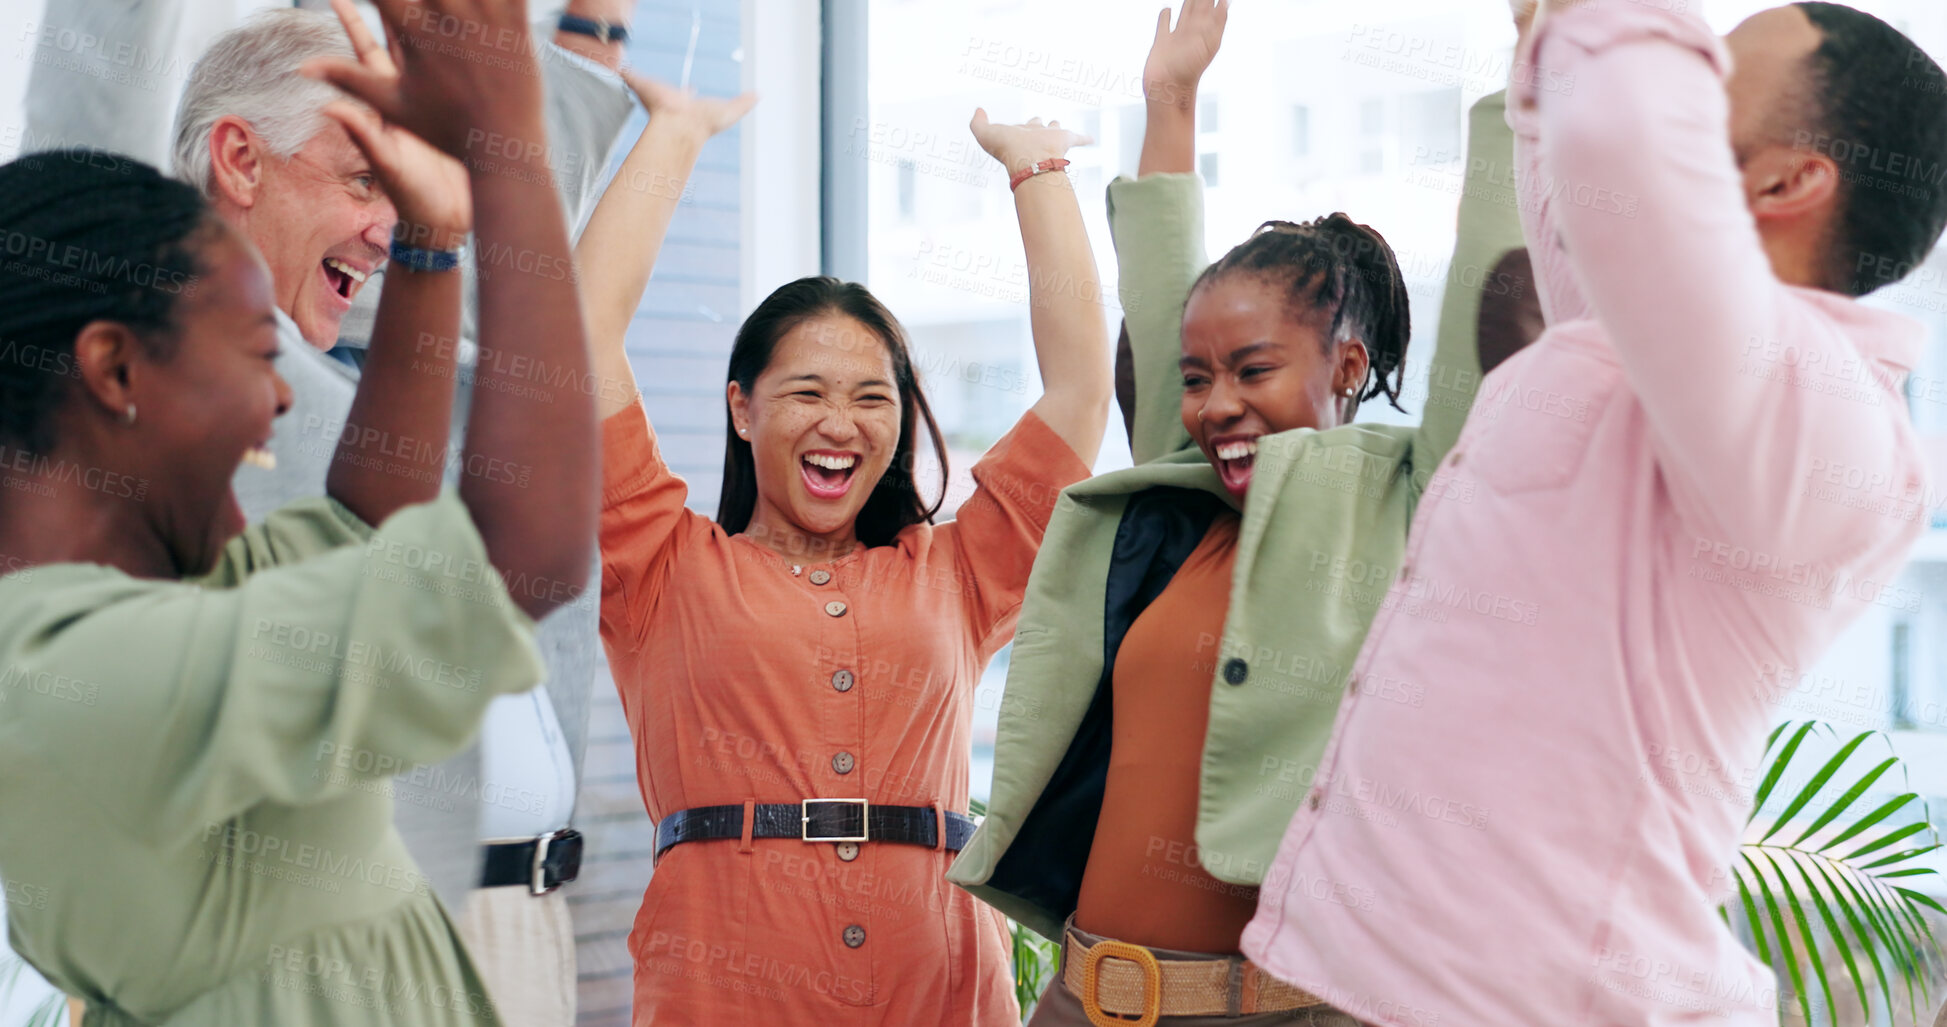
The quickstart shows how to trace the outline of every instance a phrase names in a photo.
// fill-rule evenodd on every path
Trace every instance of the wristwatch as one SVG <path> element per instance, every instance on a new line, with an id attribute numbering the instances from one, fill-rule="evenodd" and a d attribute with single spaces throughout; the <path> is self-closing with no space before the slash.
<path id="1" fill-rule="evenodd" d="M 592 19 L 564 13 L 560 16 L 557 26 L 559 31 L 590 36 L 605 44 L 610 43 L 626 43 L 629 35 L 627 27 L 600 19 Z"/>

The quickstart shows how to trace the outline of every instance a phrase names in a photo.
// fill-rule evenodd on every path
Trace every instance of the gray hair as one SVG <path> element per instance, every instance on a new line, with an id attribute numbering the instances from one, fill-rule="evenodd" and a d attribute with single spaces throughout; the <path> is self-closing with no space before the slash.
<path id="1" fill-rule="evenodd" d="M 289 159 L 324 126 L 323 106 L 344 95 L 332 86 L 296 74 L 299 66 L 309 59 L 324 56 L 355 57 L 351 44 L 335 18 L 324 13 L 287 8 L 262 11 L 217 39 L 196 63 L 178 109 L 174 131 L 173 164 L 175 175 L 210 198 L 215 186 L 208 138 L 218 120 L 230 114 L 245 120 L 276 157 Z"/>

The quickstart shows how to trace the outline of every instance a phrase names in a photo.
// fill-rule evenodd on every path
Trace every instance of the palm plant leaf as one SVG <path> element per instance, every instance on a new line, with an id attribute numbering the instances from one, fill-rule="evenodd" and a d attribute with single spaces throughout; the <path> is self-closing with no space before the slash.
<path id="1" fill-rule="evenodd" d="M 1754 798 L 1749 837 L 1736 867 L 1737 903 L 1759 959 L 1783 969 L 1807 1024 L 1814 1023 L 1811 996 L 1815 986 L 1828 1019 L 1837 1016 L 1831 982 L 1842 963 L 1869 1021 L 1876 994 L 1881 1008 L 1894 1009 L 1896 988 L 1905 987 L 1910 1012 L 1923 1008 L 1928 967 L 1942 951 L 1925 917 L 1926 910 L 1947 911 L 1935 898 L 1906 884 L 1922 885 L 1935 871 L 1914 862 L 1942 848 L 1923 799 L 1906 788 L 1905 769 L 1882 732 L 1854 733 L 1813 768 L 1805 743 L 1817 733 L 1838 735 L 1819 721 L 1780 724 L 1766 741 L 1766 766 Z M 1860 767 L 1860 749 L 1875 741 L 1887 743 L 1889 755 Z M 1865 797 L 1894 788 L 1902 792 L 1862 813 L 1854 813 Z M 1789 793 L 1781 787 L 1801 770 L 1796 764 L 1807 764 L 1810 774 Z M 1788 794 L 1776 811 L 1760 824 L 1768 800 Z M 1727 922 L 1735 910 L 1722 910 Z"/>
<path id="2" fill-rule="evenodd" d="M 26 963 L 4 947 L 0 945 L 0 1008 L 4 1008 L 18 986 L 21 977 L 26 968 Z M 66 997 L 56 992 L 33 1009 L 29 1014 L 24 1027 L 56 1027 L 61 1023 L 67 1008 Z"/>

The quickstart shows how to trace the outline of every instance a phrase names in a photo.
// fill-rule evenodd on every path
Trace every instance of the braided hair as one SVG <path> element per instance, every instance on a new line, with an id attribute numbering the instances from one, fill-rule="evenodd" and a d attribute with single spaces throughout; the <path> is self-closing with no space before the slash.
<path id="1" fill-rule="evenodd" d="M 1293 311 L 1330 312 L 1330 325 L 1325 341 L 1328 352 L 1335 343 L 1356 337 L 1365 343 L 1369 356 L 1367 379 L 1356 393 L 1361 401 L 1383 394 L 1397 410 L 1410 334 L 1409 296 L 1392 249 L 1375 229 L 1354 222 L 1344 213 L 1336 213 L 1309 222 L 1267 221 L 1248 239 L 1207 268 L 1191 287 L 1192 294 L 1212 281 L 1239 272 L 1285 283 Z"/>
<path id="2" fill-rule="evenodd" d="M 131 327 L 154 356 L 165 360 L 173 350 L 172 316 L 179 298 L 195 290 L 197 232 L 214 222 L 212 213 L 193 187 L 165 177 L 149 165 L 99 150 L 69 149 L 38 152 L 0 166 L 0 441 L 41 452 L 53 448 L 53 415 L 65 399 L 70 380 L 81 378 L 73 347 L 78 333 L 92 321 L 114 321 Z"/>

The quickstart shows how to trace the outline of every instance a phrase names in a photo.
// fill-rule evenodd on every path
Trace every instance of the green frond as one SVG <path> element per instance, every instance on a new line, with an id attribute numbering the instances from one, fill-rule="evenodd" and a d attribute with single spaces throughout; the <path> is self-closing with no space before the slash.
<path id="1" fill-rule="evenodd" d="M 1814 748 L 1802 744 L 1815 734 L 1839 735 L 1817 721 L 1780 724 L 1766 740 L 1766 763 L 1750 817 L 1757 839 L 1744 845 L 1740 865 L 1733 867 L 1737 898 L 1757 956 L 1788 980 L 1806 1024 L 1814 1024 L 1811 995 L 1815 987 L 1829 1019 L 1838 1016 L 1830 980 L 1842 972 L 1857 991 L 1862 1013 L 1871 1022 L 1875 995 L 1890 1014 L 1895 1008 L 1897 990 L 1905 990 L 1911 1015 L 1925 1009 L 1928 970 L 1943 952 L 1925 916 L 1929 909 L 1947 916 L 1947 907 L 1914 886 L 1937 873 L 1914 863 L 1942 848 L 1924 799 L 1906 787 L 1906 770 L 1883 732 L 1854 733 L 1814 767 L 1769 824 L 1756 824 L 1765 804 L 1796 771 L 1795 762 L 1811 763 Z M 1886 742 L 1889 754 L 1855 770 L 1862 747 L 1876 740 Z M 1855 808 L 1870 796 L 1876 806 L 1855 816 Z M 1897 787 L 1900 794 L 1879 798 Z"/>

